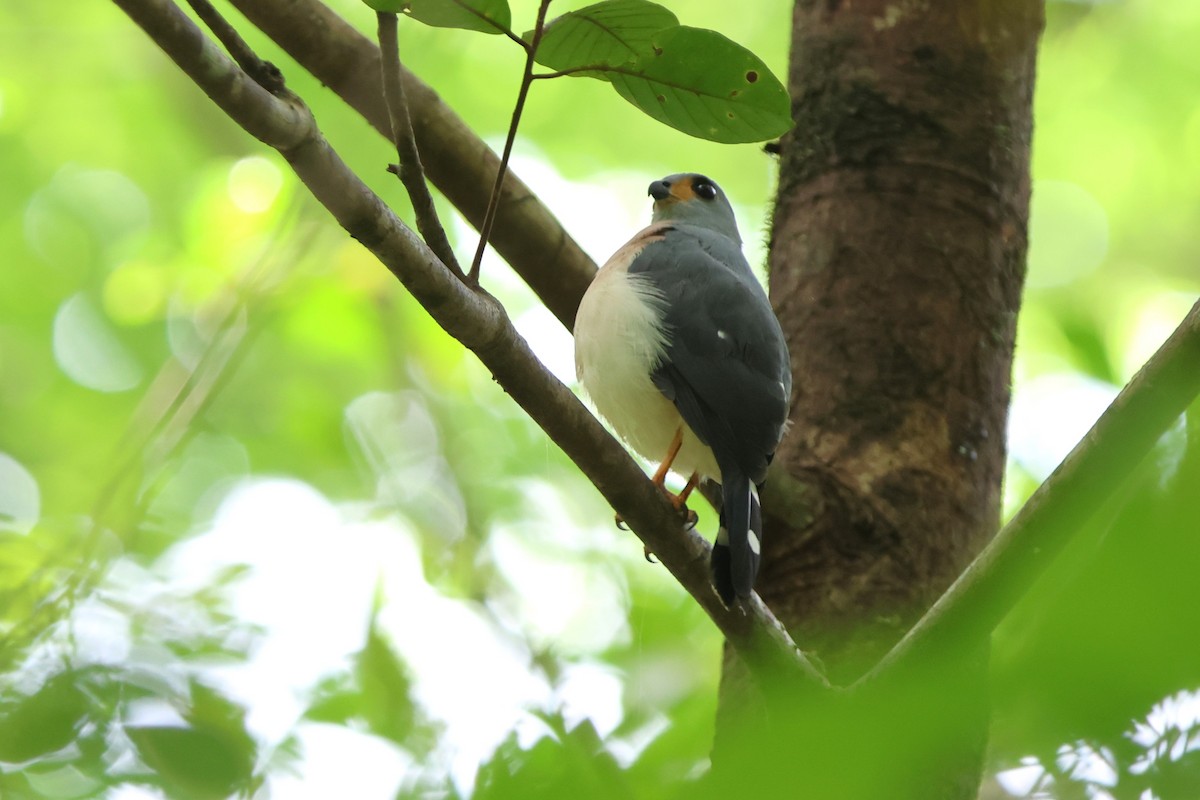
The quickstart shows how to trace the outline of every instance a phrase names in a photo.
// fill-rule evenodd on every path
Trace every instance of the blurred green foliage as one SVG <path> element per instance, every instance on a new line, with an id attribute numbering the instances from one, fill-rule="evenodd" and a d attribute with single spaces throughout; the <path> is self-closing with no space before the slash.
<path id="1" fill-rule="evenodd" d="M 22 3 L 0 7 L 0 688 L 0 798 L 303 796 L 409 797 L 659 797 L 694 791 L 712 740 L 720 641 L 708 621 L 612 520 L 594 491 L 476 364 L 306 197 L 284 165 L 224 118 L 114 6 Z M 1047 384 L 1115 392 L 1182 316 L 1200 288 L 1200 66 L 1200 6 L 1189 0 L 1052 4 L 1038 73 L 1031 264 L 1013 386 L 1017 401 Z M 1193 797 L 1198 793 L 1196 533 L 1200 528 L 1200 410 L 1196 406 L 1114 498 L 1096 498 L 1103 511 L 996 633 L 994 650 L 995 720 L 989 764 L 1011 791 L 1046 797 Z M 646 215 L 639 203 L 649 178 L 701 168 L 727 188 L 749 230 L 765 219 L 773 166 L 755 145 L 724 146 L 687 138 L 649 120 L 593 81 L 548 81 L 533 87 L 517 167 L 601 259 Z M 402 24 L 404 59 L 485 137 L 502 137 L 519 77 L 520 52 L 504 38 Z M 351 165 L 406 215 L 386 142 L 250 29 L 251 44 L 277 63 Z M 1011 512 L 1045 474 L 1044 445 L 1080 424 L 1076 395 L 1064 391 L 1017 417 L 1006 505 Z M 674 9 L 690 24 L 722 31 L 783 75 L 790 15 L 782 0 L 740 16 L 709 0 Z M 483 278 L 554 365 L 570 341 L 501 263 L 486 261 Z M 373 16 L 356 0 L 332 4 L 369 33 Z M 629 200 L 629 212 L 597 219 L 608 192 Z M 534 18 L 530 1 L 512 3 L 515 28 Z M 458 247 L 474 244 L 460 222 Z"/>

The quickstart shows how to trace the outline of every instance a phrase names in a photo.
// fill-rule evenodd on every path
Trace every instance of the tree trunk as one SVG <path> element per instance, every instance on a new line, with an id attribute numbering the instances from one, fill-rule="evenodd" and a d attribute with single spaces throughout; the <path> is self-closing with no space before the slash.
<path id="1" fill-rule="evenodd" d="M 1036 44 L 1042 25 L 1042 3 L 1025 0 L 797 0 L 789 74 L 795 128 L 781 142 L 780 182 L 770 250 L 771 296 L 790 344 L 795 380 L 791 428 L 777 459 L 813 492 L 807 520 L 769 519 L 759 592 L 803 648 L 818 657 L 835 683 L 848 683 L 875 663 L 975 556 L 998 527 L 1011 363 L 1026 251 L 1032 99 Z M 821 711 L 801 701 L 787 730 L 795 743 L 844 757 L 819 759 L 794 749 L 794 796 L 975 797 L 986 735 L 984 634 L 973 653 L 949 654 L 907 689 L 876 687 Z M 715 761 L 735 752 L 733 727 L 747 705 L 745 684 L 727 653 Z M 861 795 L 844 772 L 855 759 L 877 764 L 872 748 L 892 748 L 894 773 Z"/>

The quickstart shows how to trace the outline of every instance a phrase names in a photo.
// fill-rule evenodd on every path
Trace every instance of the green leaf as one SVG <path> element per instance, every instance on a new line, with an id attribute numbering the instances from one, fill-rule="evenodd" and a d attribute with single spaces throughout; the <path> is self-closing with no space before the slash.
<path id="1" fill-rule="evenodd" d="M 416 726 L 416 714 L 410 698 L 411 681 L 405 666 L 377 624 L 377 618 L 372 614 L 366 645 L 357 657 L 356 670 L 364 701 L 361 710 L 372 733 L 403 744 Z"/>
<path id="2" fill-rule="evenodd" d="M 374 10 L 405 14 L 420 22 L 432 26 L 465 29 L 491 34 L 499 34 L 509 30 L 511 23 L 511 13 L 506 0 L 362 0 Z"/>
<path id="3" fill-rule="evenodd" d="M 190 688 L 191 692 L 190 708 L 184 713 L 185 720 L 199 729 L 207 730 L 219 735 L 235 750 L 249 754 L 249 760 L 252 764 L 257 747 L 255 741 L 245 728 L 245 710 L 214 690 L 196 681 L 192 681 Z"/>
<path id="4" fill-rule="evenodd" d="M 541 737 L 528 749 L 521 749 L 515 733 L 511 734 L 497 749 L 490 761 L 480 766 L 473 800 L 509 800 L 513 798 L 569 798 L 583 800 L 633 797 L 637 794 L 612 755 L 606 750 L 591 721 L 586 720 L 568 731 L 559 711 L 551 715 L 539 715 L 553 731 L 553 735 Z"/>
<path id="5" fill-rule="evenodd" d="M 169 796 L 195 800 L 217 800 L 254 784 L 253 770 L 257 754 L 257 744 L 245 729 L 243 709 L 207 686 L 192 681 L 189 706 L 184 712 L 185 726 L 142 726 L 126 725 L 124 729 L 144 762 L 156 772 Z"/>
<path id="6" fill-rule="evenodd" d="M 169 795 L 190 800 L 219 800 L 227 797 L 249 782 L 253 765 L 252 754 L 240 749 L 218 732 L 199 728 L 159 726 L 126 726 L 124 730 L 134 744 L 141 759 L 157 773 Z"/>
<path id="7" fill-rule="evenodd" d="M 759 58 L 743 47 L 714 31 L 683 26 L 662 30 L 653 37 L 652 50 L 627 67 L 617 67 L 610 71 L 610 80 L 619 94 L 650 116 L 692 136 L 722 143 L 755 142 L 777 137 L 791 128 L 790 100 L 786 89 Z"/>
<path id="8" fill-rule="evenodd" d="M 0 762 L 22 762 L 58 750 L 70 743 L 81 725 L 88 708 L 87 697 L 78 685 L 81 673 L 65 672 L 52 677 L 41 689 L 15 703 L 0 704 Z"/>
<path id="9" fill-rule="evenodd" d="M 666 28 L 678 27 L 678 19 L 670 10 L 647 0 L 607 0 L 560 16 L 546 26 L 536 54 L 537 62 L 556 71 L 576 69 L 583 66 L 602 65 L 618 66 L 628 64 L 651 52 L 653 36 Z M 607 80 L 609 76 L 597 71 L 587 71 L 573 74 Z M 524 39 L 532 41 L 532 32 L 526 32 Z"/>

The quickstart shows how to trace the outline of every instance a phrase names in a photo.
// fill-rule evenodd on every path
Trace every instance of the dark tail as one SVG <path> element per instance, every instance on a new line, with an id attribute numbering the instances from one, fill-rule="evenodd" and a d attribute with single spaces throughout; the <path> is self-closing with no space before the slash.
<path id="1" fill-rule="evenodd" d="M 736 597 L 748 597 L 752 592 L 760 561 L 762 518 L 757 488 L 749 478 L 739 472 L 722 475 L 723 504 L 720 519 L 720 529 L 712 552 L 711 563 L 713 585 L 725 605 L 730 607 Z"/>

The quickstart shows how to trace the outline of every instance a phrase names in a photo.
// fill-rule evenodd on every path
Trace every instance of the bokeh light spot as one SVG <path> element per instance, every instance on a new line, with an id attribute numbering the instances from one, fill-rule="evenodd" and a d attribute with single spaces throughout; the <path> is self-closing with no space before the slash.
<path id="1" fill-rule="evenodd" d="M 64 302 L 56 313 L 53 326 L 53 349 L 56 360 L 65 374 L 78 384 L 97 391 L 108 392 L 124 391 L 135 387 L 142 379 L 142 369 L 117 338 L 111 327 L 82 294 L 76 294 Z"/>
<path id="2" fill-rule="evenodd" d="M 0 452 L 0 532 L 27 534 L 36 523 L 40 516 L 40 493 L 38 483 L 31 473 L 19 462 L 7 454 Z"/>
<path id="3" fill-rule="evenodd" d="M 143 324 L 162 317 L 168 289 L 166 272 L 158 265 L 140 261 L 124 262 L 108 276 L 103 288 L 103 303 L 106 313 L 116 322 L 128 325 Z"/>
<path id="4" fill-rule="evenodd" d="M 251 156 L 238 161 L 230 168 L 228 180 L 228 191 L 230 199 L 237 208 L 245 213 L 256 214 L 267 210 L 276 200 L 282 187 L 283 177 L 278 167 L 268 159 L 260 156 Z"/>
<path id="5" fill-rule="evenodd" d="M 25 238 L 29 248 L 46 263 L 69 274 L 82 274 L 91 263 L 94 253 L 90 236 L 86 228 L 79 220 L 64 212 L 45 191 L 40 191 L 31 198 L 26 206 L 23 223 Z"/>
<path id="6" fill-rule="evenodd" d="M 1030 287 L 1045 287 L 1068 283 L 1094 270 L 1108 253 L 1109 227 L 1107 212 L 1092 195 L 1075 183 L 1052 180 L 1036 181 L 1032 195 L 1029 228 L 1028 283 Z"/>
<path id="7" fill-rule="evenodd" d="M 30 248 L 49 264 L 66 272 L 85 272 L 102 255 L 127 244 L 130 238 L 143 234 L 150 224 L 149 202 L 141 188 L 124 174 L 111 170 L 86 169 L 69 165 L 60 169 L 46 186 L 34 193 L 25 208 L 24 233 Z"/>

